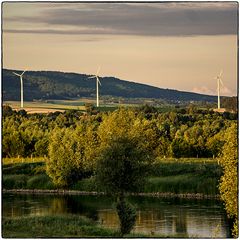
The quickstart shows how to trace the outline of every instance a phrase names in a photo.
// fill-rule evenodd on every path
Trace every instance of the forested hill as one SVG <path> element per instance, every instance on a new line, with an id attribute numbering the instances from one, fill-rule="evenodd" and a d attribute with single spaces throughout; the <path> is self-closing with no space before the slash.
<path id="1" fill-rule="evenodd" d="M 96 79 L 88 79 L 89 75 L 81 74 L 52 71 L 27 71 L 24 75 L 24 100 L 43 99 L 63 99 L 85 97 L 95 96 L 96 90 Z M 140 98 L 156 98 L 171 101 L 171 100 L 178 101 L 217 101 L 215 96 L 204 95 L 195 93 L 159 88 L 143 84 L 122 80 L 112 77 L 105 77 L 101 78 L 100 95 L 109 95 L 117 97 Z M 22 73 L 17 70 L 12 70 L 2 69 L 2 86 L 3 100 L 20 100 L 20 82 L 19 77 L 15 76 L 12 72 Z"/>

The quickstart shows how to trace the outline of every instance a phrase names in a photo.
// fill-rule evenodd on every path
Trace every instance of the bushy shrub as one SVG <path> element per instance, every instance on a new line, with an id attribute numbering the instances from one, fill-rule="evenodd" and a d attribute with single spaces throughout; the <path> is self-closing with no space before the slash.
<path id="1" fill-rule="evenodd" d="M 116 207 L 120 222 L 120 230 L 122 235 L 127 234 L 129 234 L 134 226 L 136 219 L 136 211 L 134 207 L 129 203 L 125 200 L 122 200 L 122 199 L 118 201 Z"/>
<path id="2" fill-rule="evenodd" d="M 27 189 L 54 189 L 54 186 L 50 178 L 45 174 L 40 174 L 42 175 L 37 175 L 32 177 L 27 180 L 27 184 L 26 185 Z"/>
<path id="3" fill-rule="evenodd" d="M 40 165 L 36 166 L 33 170 L 34 174 L 42 174 L 46 173 L 46 165 L 44 164 L 45 165 Z"/>
<path id="4" fill-rule="evenodd" d="M 101 191 L 101 189 L 96 184 L 95 178 L 93 175 L 92 177 L 80 180 L 75 183 L 75 184 L 70 188 L 74 190 L 85 191 Z"/>
<path id="5" fill-rule="evenodd" d="M 53 132 L 50 140 L 49 149 L 49 158 L 46 163 L 46 169 L 47 173 L 57 187 L 68 187 L 72 185 L 77 181 L 87 176 L 92 173 L 95 165 L 95 160 L 96 150 L 98 142 L 97 137 L 95 133 L 92 128 L 95 127 L 86 125 L 84 126 L 79 126 L 75 129 L 70 128 L 56 129 Z"/>
<path id="6" fill-rule="evenodd" d="M 26 188 L 27 176 L 23 175 L 4 175 L 2 179 L 2 185 L 3 189 L 19 189 Z"/>
<path id="7" fill-rule="evenodd" d="M 137 143 L 127 138 L 121 137 L 110 142 L 107 146 L 103 147 L 98 159 L 96 170 L 96 180 L 105 190 L 107 192 L 116 196 L 120 194 L 124 194 L 128 192 L 135 192 L 140 190 L 143 188 L 148 168 L 148 157 L 145 151 L 137 147 Z"/>
<path id="8" fill-rule="evenodd" d="M 226 137 L 226 142 L 223 148 L 223 154 L 220 162 L 223 167 L 224 174 L 221 178 L 219 189 L 220 189 L 221 199 L 225 202 L 225 207 L 228 217 L 232 219 L 234 223 L 232 230 L 233 237 L 238 238 L 238 143 L 237 124 L 233 124 L 226 132 L 225 139 Z"/>
<path id="9" fill-rule="evenodd" d="M 34 147 L 35 151 L 35 155 L 38 156 L 43 156 L 48 154 L 48 147 L 49 141 L 48 143 L 48 138 L 46 135 L 45 138 L 40 139 L 35 143 Z"/>

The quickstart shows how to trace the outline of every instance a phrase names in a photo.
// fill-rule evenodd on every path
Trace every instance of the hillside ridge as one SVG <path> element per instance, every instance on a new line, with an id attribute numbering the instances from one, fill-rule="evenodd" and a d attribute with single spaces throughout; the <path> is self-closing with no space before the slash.
<path id="1" fill-rule="evenodd" d="M 24 99 L 31 101 L 34 99 L 64 99 L 84 97 L 94 97 L 96 90 L 96 83 L 95 79 L 88 79 L 88 77 L 93 75 L 70 72 L 52 71 L 27 71 L 24 75 Z M 158 88 L 158 87 L 126 80 L 122 80 L 115 77 L 100 77 L 102 86 L 99 88 L 101 96 L 109 96 L 131 98 L 153 98 L 162 99 L 168 101 L 204 101 L 211 102 L 216 101 L 217 97 L 213 96 L 190 92 L 171 89 Z M 3 100 L 19 100 L 20 96 L 20 82 L 17 77 L 11 72 L 21 72 L 20 70 L 2 69 L 2 86 Z"/>

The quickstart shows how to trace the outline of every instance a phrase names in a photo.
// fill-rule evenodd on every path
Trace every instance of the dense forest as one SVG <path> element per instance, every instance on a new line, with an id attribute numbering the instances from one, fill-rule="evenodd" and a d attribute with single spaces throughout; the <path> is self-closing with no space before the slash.
<path id="1" fill-rule="evenodd" d="M 64 99 L 95 96 L 96 90 L 96 83 L 95 79 L 88 79 L 89 75 L 82 74 L 47 71 L 27 71 L 24 75 L 24 100 L 31 101 L 35 99 Z M 161 99 L 169 101 L 200 101 L 213 102 L 217 100 L 216 96 L 212 96 L 194 93 L 190 92 L 186 92 L 168 89 L 164 89 L 138 83 L 122 80 L 112 77 L 104 77 L 100 79 L 102 84 L 100 88 L 100 94 L 103 96 L 128 97 L 135 98 L 152 98 Z M 20 100 L 20 82 L 17 76 L 15 76 L 12 72 L 18 72 L 18 70 L 12 70 L 2 69 L 2 84 L 3 100 Z"/>
<path id="2" fill-rule="evenodd" d="M 174 112 L 158 113 L 154 107 L 144 106 L 140 108 L 135 108 L 127 109 L 121 108 L 113 112 L 98 112 L 96 111 L 85 113 L 75 110 L 69 110 L 63 113 L 58 112 L 46 114 L 28 114 L 23 110 L 16 112 L 7 105 L 3 107 L 3 119 L 2 132 L 3 136 L 2 143 L 2 151 L 3 157 L 30 156 L 41 156 L 48 155 L 48 149 L 50 149 L 55 137 L 69 135 L 72 141 L 76 135 L 76 141 L 80 140 L 83 144 L 96 144 L 96 148 L 100 143 L 104 142 L 106 137 L 110 137 L 119 136 L 119 134 L 127 134 L 134 138 L 138 137 L 141 141 L 141 146 L 145 148 L 149 148 L 154 155 L 162 157 L 215 157 L 221 152 L 221 148 L 224 142 L 222 135 L 231 124 L 237 120 L 237 114 L 227 113 L 221 114 L 206 110 L 198 110 L 193 108 L 183 109 L 178 109 Z"/>

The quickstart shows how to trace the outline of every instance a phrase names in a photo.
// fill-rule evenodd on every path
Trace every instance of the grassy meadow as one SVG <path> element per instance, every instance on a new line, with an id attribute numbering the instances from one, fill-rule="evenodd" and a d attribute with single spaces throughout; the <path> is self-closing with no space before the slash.
<path id="1" fill-rule="evenodd" d="M 159 160 L 153 164 L 150 170 L 150 174 L 146 181 L 146 184 L 143 190 L 144 193 L 172 193 L 176 194 L 187 193 L 197 194 L 198 193 L 208 195 L 215 195 L 219 193 L 217 187 L 222 171 L 216 160 L 210 159 L 184 158 L 182 159 L 169 159 Z M 46 158 L 4 158 L 2 171 L 3 175 L 3 180 L 2 185 L 4 189 L 56 189 L 50 177 L 46 174 L 45 165 Z M 96 185 L 94 176 L 92 176 L 78 181 L 69 188 L 70 190 L 87 191 L 89 192 L 94 191 L 102 191 Z"/>
<path id="2" fill-rule="evenodd" d="M 31 238 L 54 237 L 85 237 L 102 236 L 111 237 L 116 236 L 117 233 L 111 230 L 105 229 L 98 226 L 92 221 L 84 217 L 76 216 L 51 216 L 31 217 L 27 217 L 13 218 L 7 218 L 3 219 L 3 237 L 12 238 L 26 238 L 31 237 Z"/>
<path id="3" fill-rule="evenodd" d="M 54 112 L 58 111 L 63 112 L 67 110 L 71 110 L 86 111 L 86 109 L 85 104 L 90 103 L 94 105 L 95 105 L 96 100 L 92 99 L 81 99 L 77 100 L 57 100 L 35 101 L 25 101 L 24 104 L 24 110 L 31 114 L 32 113 L 45 113 Z M 131 104 L 105 104 L 100 101 L 100 105 L 97 109 L 99 110 L 97 111 L 113 111 L 117 109 L 118 107 L 123 106 L 127 107 L 128 106 L 135 106 Z M 16 101 L 5 101 L 4 104 L 8 105 L 14 109 L 15 110 L 20 110 L 20 102 Z"/>
<path id="4" fill-rule="evenodd" d="M 62 112 L 67 110 L 71 110 L 86 111 L 85 103 L 86 104 L 91 104 L 96 107 L 96 100 L 93 98 L 80 98 L 82 99 L 70 100 L 56 100 L 34 101 L 25 101 L 24 104 L 24 108 L 27 113 L 46 113 L 58 111 Z M 111 111 L 111 112 L 115 110 L 119 107 L 138 107 L 143 105 L 141 104 L 136 104 L 138 103 L 133 104 L 129 103 L 106 103 L 102 100 L 99 101 L 100 105 L 97 109 L 99 111 Z M 3 104 L 8 105 L 14 109 L 15 110 L 20 110 L 20 101 L 4 101 Z M 171 110 L 174 110 L 174 105 L 165 104 L 156 108 L 159 110 L 157 111 L 162 112 L 167 112 Z"/>
<path id="5" fill-rule="evenodd" d="M 86 109 L 85 108 L 84 104 L 80 104 L 79 102 L 79 105 L 69 104 L 70 103 L 66 100 L 67 101 L 49 101 L 51 102 L 45 101 L 43 102 L 39 101 L 35 101 L 29 102 L 31 101 L 25 101 L 24 104 L 24 109 L 29 113 L 39 113 L 44 112 L 42 113 L 49 112 L 59 111 L 74 110 L 80 110 L 84 111 Z M 16 110 L 20 109 L 20 102 L 16 101 L 7 101 L 3 103 L 6 104 Z"/>

